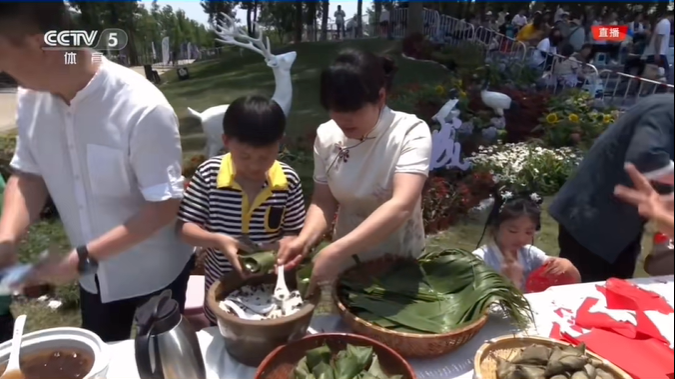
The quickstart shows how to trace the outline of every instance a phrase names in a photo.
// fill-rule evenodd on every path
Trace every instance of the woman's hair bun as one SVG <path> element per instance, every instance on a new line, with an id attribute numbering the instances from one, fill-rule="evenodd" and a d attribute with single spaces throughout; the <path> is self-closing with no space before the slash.
<path id="1" fill-rule="evenodd" d="M 392 85 L 394 76 L 398 69 L 395 61 L 391 57 L 387 56 L 382 56 L 381 59 L 382 63 L 382 67 L 386 80 L 385 88 L 388 92 Z"/>

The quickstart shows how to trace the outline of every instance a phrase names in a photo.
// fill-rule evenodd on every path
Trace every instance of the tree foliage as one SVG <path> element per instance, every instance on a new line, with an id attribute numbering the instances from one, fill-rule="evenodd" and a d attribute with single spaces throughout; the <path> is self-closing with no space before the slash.
<path id="1" fill-rule="evenodd" d="M 136 0 L 119 2 L 93 2 L 85 0 L 72 0 L 68 2 L 74 11 L 76 26 L 88 30 L 100 30 L 113 27 L 125 30 L 129 36 L 129 44 L 124 53 L 129 57 L 131 64 L 149 63 L 153 45 L 158 49 L 164 36 L 169 37 L 172 52 L 178 53 L 182 43 L 189 42 L 203 48 L 215 47 L 215 38 L 210 26 L 223 19 L 223 13 L 235 17 L 237 8 L 246 11 L 246 19 L 237 21 L 244 22 L 249 33 L 253 34 L 256 23 L 261 25 L 283 44 L 291 39 L 298 42 L 305 39 L 314 40 L 318 35 L 321 40 L 326 40 L 331 8 L 328 0 L 263 1 L 259 0 L 200 0 L 201 7 L 208 16 L 208 26 L 189 19 L 181 9 L 176 10 L 170 5 L 160 6 L 155 0 L 147 7 Z M 361 36 L 363 14 L 367 14 L 369 24 L 378 25 L 381 12 L 399 7 L 408 7 L 407 28 L 408 33 L 420 32 L 423 27 L 422 16 L 423 8 L 435 9 L 443 14 L 458 18 L 484 14 L 488 11 L 496 12 L 507 11 L 513 14 L 527 5 L 534 9 L 554 9 L 563 5 L 569 12 L 589 18 L 609 11 L 616 12 L 621 18 L 641 10 L 655 18 L 664 13 L 673 1 L 656 0 L 628 3 L 615 1 L 611 2 L 581 3 L 546 1 L 533 2 L 529 4 L 515 1 L 499 2 L 480 2 L 465 0 L 451 0 L 440 2 L 418 2 L 387 0 L 374 1 L 364 11 L 362 0 L 357 1 L 357 33 Z M 315 29 L 316 24 L 321 26 L 320 34 Z"/>
<path id="2" fill-rule="evenodd" d="M 107 28 L 119 28 L 125 30 L 129 37 L 129 43 L 124 52 L 128 57 L 131 65 L 137 65 L 151 62 L 152 44 L 157 50 L 161 45 L 161 41 L 165 36 L 169 37 L 172 51 L 178 52 L 182 43 L 188 42 L 204 48 L 213 47 L 215 42 L 212 32 L 208 30 L 206 26 L 194 20 L 187 18 L 183 10 L 175 10 L 169 5 L 160 8 L 156 0 L 147 8 L 136 1 L 114 2 L 92 2 L 84 0 L 72 0 L 68 2 L 75 12 L 74 21 L 78 27 L 88 30 L 101 30 Z"/>

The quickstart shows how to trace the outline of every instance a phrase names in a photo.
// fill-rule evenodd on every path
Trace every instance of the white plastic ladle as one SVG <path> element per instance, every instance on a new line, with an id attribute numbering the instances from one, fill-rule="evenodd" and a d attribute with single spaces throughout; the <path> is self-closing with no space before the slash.
<path id="1" fill-rule="evenodd" d="M 20 355 L 22 336 L 26 320 L 26 315 L 21 315 L 14 321 L 14 326 L 12 342 L 10 354 L 7 366 L 5 371 L 0 378 L 1 379 L 24 379 L 25 377 L 21 371 L 20 364 Z"/>
<path id="2" fill-rule="evenodd" d="M 277 268 L 277 280 L 273 295 L 273 298 L 281 308 L 284 303 L 290 296 L 290 292 L 287 287 L 285 280 L 285 271 L 283 265 L 279 265 Z"/>

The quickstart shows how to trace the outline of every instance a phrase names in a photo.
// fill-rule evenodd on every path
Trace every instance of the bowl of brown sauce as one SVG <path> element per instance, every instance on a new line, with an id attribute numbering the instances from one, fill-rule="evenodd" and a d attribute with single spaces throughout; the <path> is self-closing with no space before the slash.
<path id="1" fill-rule="evenodd" d="M 109 365 L 110 357 L 107 345 L 95 334 L 84 329 L 63 327 L 48 329 L 25 334 L 23 338 L 20 355 L 20 365 L 23 376 L 27 379 L 88 379 L 98 377 L 105 377 Z M 0 344 L 0 373 L 4 372 L 8 361 L 11 348 L 11 340 Z"/>

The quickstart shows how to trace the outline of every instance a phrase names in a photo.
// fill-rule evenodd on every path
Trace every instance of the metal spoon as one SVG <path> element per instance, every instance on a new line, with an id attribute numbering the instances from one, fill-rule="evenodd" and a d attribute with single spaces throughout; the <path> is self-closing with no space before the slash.
<path id="1" fill-rule="evenodd" d="M 22 336 L 26 320 L 26 315 L 20 315 L 15 321 L 10 355 L 6 369 L 0 378 L 1 379 L 25 379 L 25 375 L 21 372 L 20 363 L 20 355 Z"/>

